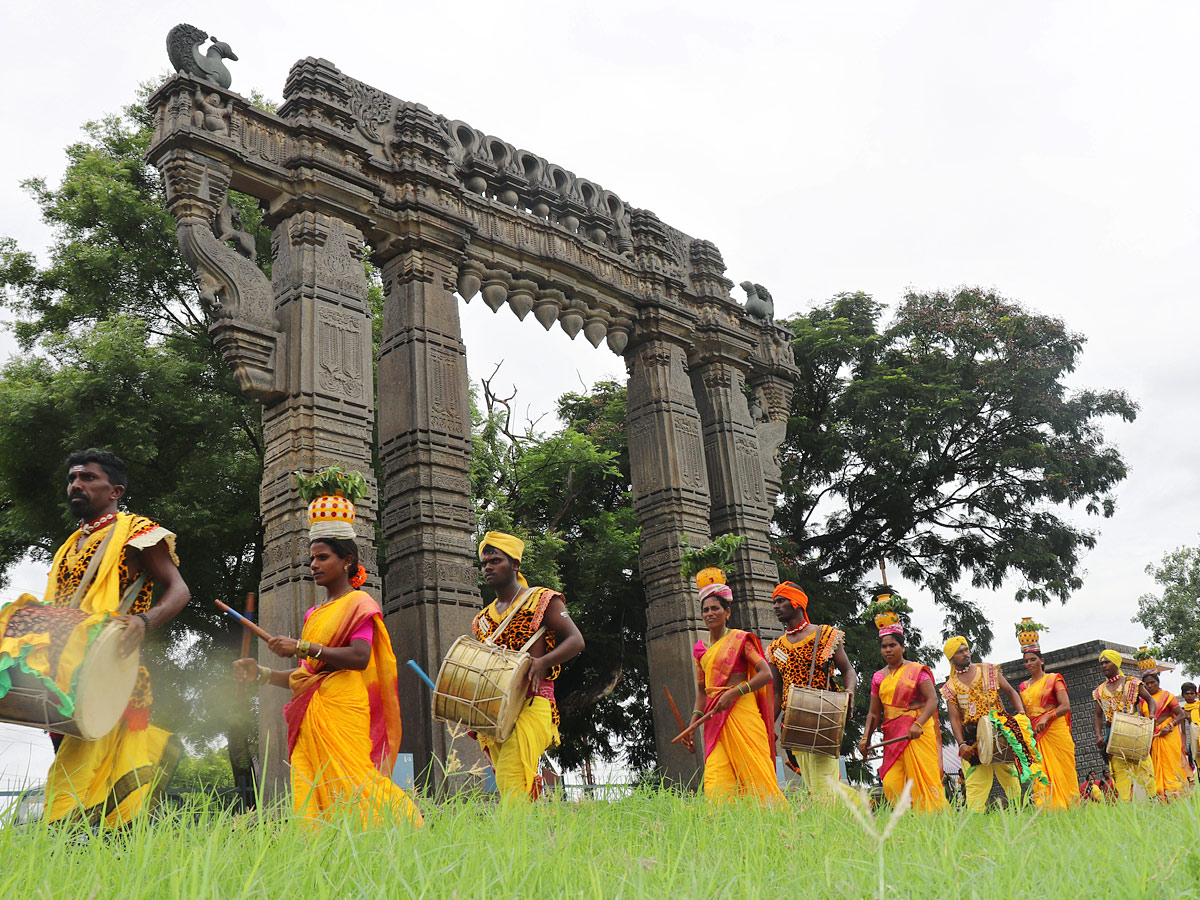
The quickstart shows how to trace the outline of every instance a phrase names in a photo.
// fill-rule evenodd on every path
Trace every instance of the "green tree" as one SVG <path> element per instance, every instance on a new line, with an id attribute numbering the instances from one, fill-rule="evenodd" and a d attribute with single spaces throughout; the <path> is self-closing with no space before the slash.
<path id="1" fill-rule="evenodd" d="M 814 607 L 859 630 L 860 664 L 878 659 L 867 630 L 855 620 L 868 578 L 883 557 L 907 586 L 928 592 L 945 613 L 944 632 L 965 634 L 985 653 L 992 634 L 983 612 L 959 594 L 960 583 L 996 591 L 1007 578 L 1017 578 L 1016 599 L 1043 603 L 1066 599 L 1081 586 L 1079 553 L 1094 546 L 1097 534 L 1064 519 L 1062 508 L 1081 507 L 1086 513 L 1106 517 L 1116 508 L 1112 491 L 1127 473 L 1119 452 L 1104 440 L 1100 421 L 1113 416 L 1132 422 L 1138 407 L 1121 391 L 1068 390 L 1063 380 L 1075 369 L 1085 340 L 1057 319 L 1035 313 L 986 289 L 964 288 L 955 292 L 907 293 L 887 328 L 879 329 L 882 305 L 863 294 L 842 294 L 807 313 L 787 320 L 800 373 L 781 459 L 784 489 L 776 521 L 783 572 L 831 603 Z"/>
<path id="2" fill-rule="evenodd" d="M 182 572 L 194 598 L 174 624 L 149 638 L 146 649 L 154 669 L 155 721 L 197 743 L 228 732 L 231 744 L 249 741 L 249 703 L 230 704 L 231 683 L 223 676 L 241 638 L 212 606 L 215 598 L 234 602 L 258 583 L 261 566 L 257 490 L 263 464 L 259 410 L 241 396 L 210 338 L 191 274 L 179 252 L 158 173 L 143 162 L 152 127 L 144 106 L 136 103 L 122 113 L 84 126 L 84 139 L 67 148 L 68 165 L 57 188 L 38 178 L 24 182 L 55 234 L 44 263 L 9 240 L 0 241 L 0 301 L 15 320 L 13 329 L 22 349 L 0 372 L 0 577 L 25 555 L 44 562 L 74 526 L 65 507 L 63 459 L 72 450 L 90 446 L 108 447 L 126 459 L 131 471 L 126 507 L 160 521 L 177 533 Z M 245 225 L 256 235 L 263 267 L 269 267 L 269 240 L 254 200 L 234 195 Z"/>
<path id="3" fill-rule="evenodd" d="M 1164 656 L 1180 663 L 1185 673 L 1193 677 L 1200 676 L 1200 547 L 1180 547 L 1163 555 L 1159 565 L 1148 565 L 1145 570 L 1162 588 L 1161 596 L 1151 593 L 1143 594 L 1138 601 L 1139 609 L 1134 619 L 1148 629 L 1155 644 L 1161 647 Z"/>

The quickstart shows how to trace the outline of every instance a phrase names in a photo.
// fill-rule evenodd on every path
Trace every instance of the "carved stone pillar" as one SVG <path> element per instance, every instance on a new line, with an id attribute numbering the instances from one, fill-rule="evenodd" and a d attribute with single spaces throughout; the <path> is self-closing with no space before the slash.
<path id="1" fill-rule="evenodd" d="M 736 555 L 737 570 L 730 581 L 735 597 L 733 625 L 762 635 L 779 629 L 771 608 L 770 596 L 777 581 L 777 568 L 770 556 L 769 537 L 770 509 L 767 504 L 758 440 L 744 393 L 742 364 L 718 354 L 703 356 L 692 365 L 692 382 L 703 425 L 705 456 L 712 500 L 711 525 L 713 535 L 732 533 L 745 538 Z"/>
<path id="2" fill-rule="evenodd" d="M 710 539 L 708 479 L 701 436 L 702 428 L 687 373 L 684 348 L 657 335 L 642 340 L 626 353 L 629 376 L 627 418 L 634 500 L 641 527 L 640 567 L 648 603 L 647 649 L 659 763 L 670 778 L 681 784 L 693 783 L 703 759 L 669 741 L 679 731 L 670 711 L 659 695 L 664 685 L 669 687 L 681 709 L 689 709 L 694 696 L 695 664 L 692 649 L 701 632 L 696 588 L 680 576 L 680 538 L 686 535 L 692 546 L 704 545 Z"/>
<path id="3" fill-rule="evenodd" d="M 449 257 L 426 250 L 407 249 L 382 262 L 386 296 L 378 371 L 379 383 L 389 388 L 381 393 L 379 438 L 386 497 L 383 527 L 388 552 L 384 615 L 401 667 L 401 703 L 404 731 L 402 750 L 414 753 L 418 773 L 428 768 L 433 753 L 445 760 L 449 747 L 445 729 L 432 721 L 429 693 L 404 673 L 406 660 L 413 659 L 432 676 L 453 639 L 469 631 L 471 619 L 480 607 L 473 545 L 474 519 L 469 480 L 470 426 L 467 370 L 456 295 L 456 267 Z M 435 765 L 428 772 L 435 780 L 440 772 Z"/>
<path id="4" fill-rule="evenodd" d="M 372 489 L 368 498 L 356 505 L 356 543 L 369 577 L 364 589 L 379 598 L 381 581 L 374 543 L 377 500 L 372 467 L 372 435 L 374 420 L 374 393 L 372 377 L 372 331 L 361 252 L 362 236 L 353 226 L 326 215 L 305 210 L 285 218 L 274 227 L 272 285 L 275 296 L 275 317 L 288 337 L 287 352 L 280 358 L 289 388 L 286 398 L 263 411 L 264 473 L 259 497 L 264 528 L 264 552 L 259 604 L 262 626 L 272 633 L 300 635 L 304 611 L 320 599 L 310 577 L 307 508 L 296 493 L 292 471 L 311 471 L 332 464 L 363 473 Z M 287 694 L 270 688 L 260 694 L 260 747 L 271 749 L 264 756 L 265 782 L 286 790 L 286 732 L 281 712 Z M 278 660 L 263 648 L 260 653 L 261 663 L 278 668 Z"/>

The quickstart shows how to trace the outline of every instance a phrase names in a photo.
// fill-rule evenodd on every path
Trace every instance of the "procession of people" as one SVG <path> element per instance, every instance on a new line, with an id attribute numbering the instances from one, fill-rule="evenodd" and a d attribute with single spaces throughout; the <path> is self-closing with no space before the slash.
<path id="1" fill-rule="evenodd" d="M 1062 674 L 1046 671 L 1038 625 L 1027 618 L 1015 626 L 1027 678 L 1015 689 L 995 664 L 976 660 L 966 637 L 951 636 L 942 649 L 952 671 L 939 690 L 930 667 L 907 658 L 906 603 L 885 582 L 873 592 L 866 613 L 876 626 L 882 666 L 871 677 L 868 710 L 856 751 L 862 760 L 877 759 L 883 797 L 893 805 L 906 795 L 918 812 L 947 810 L 939 701 L 944 701 L 970 811 L 984 811 L 996 782 L 1011 806 L 1025 802 L 1049 810 L 1113 798 L 1130 801 L 1134 786 L 1166 803 L 1194 786 L 1200 707 L 1195 684 L 1184 683 L 1181 700 L 1160 686 L 1158 661 L 1145 648 L 1135 655 L 1139 676 L 1125 675 L 1121 653 L 1104 649 L 1096 662 L 1103 681 L 1092 691 L 1095 744 L 1107 756 L 1108 770 L 1078 782 L 1070 697 Z M 178 760 L 179 740 L 151 724 L 151 676 L 135 657 L 147 632 L 175 618 L 189 600 L 170 531 L 149 519 L 119 510 L 128 481 L 124 462 L 109 451 L 86 450 L 67 458 L 67 500 L 80 526 L 56 552 L 43 599 L 26 594 L 0 609 L 0 686 L 16 676 L 40 691 L 58 714 L 51 729 L 56 755 L 47 779 L 45 821 L 121 825 L 152 809 Z M 272 655 L 292 663 L 273 669 L 248 656 L 233 662 L 234 680 L 291 691 L 284 711 L 294 813 L 314 823 L 348 810 L 364 825 L 403 820 L 420 827 L 423 816 L 411 797 L 391 780 L 401 738 L 399 671 L 380 605 L 361 589 L 367 579 L 356 542 L 355 505 L 366 489 L 363 477 L 332 467 L 296 480 L 309 517 L 309 571 L 321 599 L 306 612 L 299 637 L 261 633 Z M 814 621 L 807 592 L 790 580 L 776 586 L 771 599 L 783 632 L 765 647 L 757 634 L 731 626 L 738 600 L 725 575 L 741 539 L 726 535 L 701 550 L 684 549 L 682 575 L 696 579 L 700 639 L 693 644 L 695 703 L 676 740 L 692 751 L 703 744 L 703 795 L 714 801 L 748 798 L 767 803 L 785 802 L 776 765 L 778 745 L 812 801 L 829 804 L 842 790 L 841 748 L 858 682 L 841 629 Z M 494 657 L 526 661 L 509 722 L 469 732 L 492 767 L 502 802 L 527 802 L 540 794 L 539 761 L 559 740 L 560 715 L 553 689 L 561 669 L 586 646 L 560 591 L 529 585 L 520 570 L 526 544 L 513 534 L 490 530 L 477 545 L 481 576 L 495 597 L 472 618 L 470 639 Z M 131 693 L 103 734 L 91 734 L 78 683 L 103 633 L 113 638 L 114 667 L 127 669 Z M 452 689 L 430 682 L 436 695 Z"/>

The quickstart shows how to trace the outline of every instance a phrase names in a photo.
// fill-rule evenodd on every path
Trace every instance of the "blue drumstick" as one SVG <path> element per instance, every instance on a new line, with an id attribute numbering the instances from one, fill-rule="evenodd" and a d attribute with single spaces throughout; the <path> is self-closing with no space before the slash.
<path id="1" fill-rule="evenodd" d="M 434 683 L 422 668 L 413 660 L 409 659 L 407 663 L 428 686 L 432 690 L 436 692 L 436 686 Z"/>

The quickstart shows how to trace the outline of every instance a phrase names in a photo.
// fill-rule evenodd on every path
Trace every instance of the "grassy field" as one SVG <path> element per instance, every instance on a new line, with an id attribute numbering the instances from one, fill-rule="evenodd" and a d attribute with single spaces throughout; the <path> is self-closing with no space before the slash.
<path id="1" fill-rule="evenodd" d="M 253 898 L 297 900 L 428 897 L 449 898 L 721 898 L 846 897 L 945 898 L 1106 897 L 1122 900 L 1200 897 L 1200 798 L 1171 804 L 1095 805 L 1053 815 L 1016 811 L 986 814 L 905 815 L 882 843 L 866 826 L 882 835 L 888 814 L 863 824 L 845 808 L 823 809 L 797 799 L 787 808 L 769 809 L 746 803 L 715 808 L 699 798 L 648 792 L 614 802 L 542 803 L 522 808 L 502 808 L 481 801 L 424 805 L 427 826 L 420 830 L 399 826 L 362 831 L 343 821 L 313 831 L 290 819 L 260 823 L 221 812 L 187 810 L 101 838 L 76 843 L 69 833 L 40 826 L 0 829 L 0 897 L 85 900 L 155 898 Z"/>

